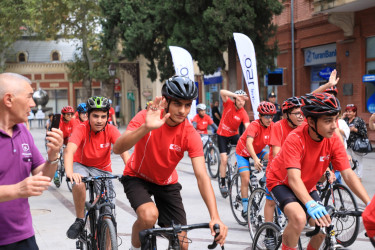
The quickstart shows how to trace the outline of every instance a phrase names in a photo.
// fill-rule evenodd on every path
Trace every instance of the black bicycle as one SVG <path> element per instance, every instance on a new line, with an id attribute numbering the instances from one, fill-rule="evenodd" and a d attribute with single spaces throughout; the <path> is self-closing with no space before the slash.
<path id="1" fill-rule="evenodd" d="M 58 166 L 56 172 L 57 170 L 57 175 L 58 176 L 54 177 L 53 181 L 56 187 L 58 188 L 62 185 L 61 184 L 63 181 L 65 174 L 64 158 L 63 157 L 64 148 L 66 147 L 64 144 L 63 146 L 60 150 L 60 154 Z M 69 191 L 72 191 L 72 185 L 71 183 L 67 178 L 66 181 Z"/>
<path id="2" fill-rule="evenodd" d="M 358 211 L 357 203 L 351 191 L 345 185 L 336 183 L 332 184 L 326 181 L 325 185 L 317 184 L 317 189 L 320 193 L 321 200 L 323 201 L 324 206 L 330 206 L 334 207 L 337 211 L 341 212 L 352 211 Z M 354 243 L 354 242 L 357 237 L 359 229 L 360 220 L 357 216 L 338 217 L 334 217 L 332 222 L 335 226 L 336 230 L 336 239 L 338 243 L 345 247 L 349 246 Z M 326 171 L 325 175 L 327 180 L 329 179 L 330 175 L 330 171 Z"/>
<path id="3" fill-rule="evenodd" d="M 224 199 L 225 198 L 227 197 L 229 193 L 229 189 L 231 185 L 232 180 L 234 176 L 237 172 L 238 170 L 237 161 L 235 155 L 235 153 L 236 145 L 229 144 L 227 145 L 228 149 L 228 155 L 227 162 L 225 179 L 228 189 L 228 193 L 224 193 L 220 192 Z M 220 189 L 221 183 L 221 179 L 220 174 L 219 172 L 217 180 L 218 178 L 219 191 Z"/>
<path id="4" fill-rule="evenodd" d="M 219 174 L 220 160 L 220 155 L 219 151 L 217 147 L 214 143 L 213 137 L 217 135 L 215 134 L 203 134 L 201 135 L 202 139 L 203 144 L 204 143 L 203 147 L 205 160 L 209 174 L 210 174 L 211 178 L 217 178 L 218 174 Z"/>
<path id="5" fill-rule="evenodd" d="M 111 202 L 111 199 L 115 198 L 115 193 L 110 192 L 108 185 L 108 181 L 111 179 L 118 179 L 122 175 L 104 175 L 98 176 L 83 177 L 82 180 L 88 186 L 89 194 L 89 201 L 85 203 L 85 218 L 84 222 L 85 226 L 83 231 L 79 236 L 76 242 L 76 248 L 84 250 L 98 250 L 106 249 L 117 250 L 119 246 L 117 240 L 117 224 L 115 218 L 115 204 Z M 95 186 L 98 186 L 99 193 L 95 193 Z"/>
<path id="6" fill-rule="evenodd" d="M 240 174 L 237 170 L 237 173 L 233 177 L 229 189 L 229 196 L 231 209 L 234 216 L 237 222 L 241 225 L 247 225 L 247 216 L 245 217 L 242 216 L 243 207 L 242 203 L 241 184 L 242 183 Z M 266 166 L 268 162 L 264 160 L 263 165 L 263 171 L 255 170 L 253 161 L 250 165 L 251 171 L 247 197 L 250 197 L 254 190 L 260 187 L 265 188 L 265 181 L 262 181 L 262 173 L 264 176 Z"/>
<path id="7" fill-rule="evenodd" d="M 358 221 L 362 214 L 362 211 L 353 210 L 339 211 L 335 207 L 331 206 L 326 206 L 326 209 L 331 218 L 332 223 L 327 227 L 321 229 L 320 226 L 316 226 L 314 230 L 306 233 L 306 236 L 311 237 L 321 232 L 325 235 L 325 239 L 320 249 L 328 250 L 332 250 L 348 246 L 352 244 L 355 240 L 357 238 L 358 232 L 355 236 L 351 244 L 347 245 L 342 244 L 342 242 L 337 238 L 339 235 L 340 229 L 337 228 L 337 223 L 334 223 L 334 221 L 338 221 L 347 220 L 348 218 L 355 217 Z"/>
<path id="8" fill-rule="evenodd" d="M 195 224 L 189 225 L 177 225 L 172 222 L 172 227 L 156 228 L 148 229 L 144 230 L 139 233 L 141 244 L 141 250 L 157 250 L 157 236 L 168 239 L 168 250 L 180 250 L 180 243 L 184 242 L 189 244 L 193 241 L 186 237 L 178 236 L 183 231 L 188 231 L 196 229 L 210 228 L 208 223 Z M 215 223 L 214 227 L 215 235 L 215 239 L 219 235 L 220 231 L 219 225 Z M 214 249 L 217 247 L 217 243 L 214 240 L 213 243 L 207 246 L 208 249 Z M 224 249 L 223 245 L 221 248 Z"/>

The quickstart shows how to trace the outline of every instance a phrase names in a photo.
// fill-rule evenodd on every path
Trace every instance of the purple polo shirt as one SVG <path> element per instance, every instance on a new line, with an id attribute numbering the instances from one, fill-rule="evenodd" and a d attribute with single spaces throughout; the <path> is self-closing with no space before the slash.
<path id="1" fill-rule="evenodd" d="M 31 134 L 23 124 L 14 125 L 13 132 L 13 136 L 11 137 L 1 129 L 0 132 L 0 185 L 9 185 L 18 183 L 30 176 L 31 171 L 45 162 L 45 161 L 41 154 L 35 145 Z M 0 202 L 0 246 L 9 244 L 26 239 L 34 235 L 34 231 L 32 225 L 32 221 L 28 198 L 21 198 L 5 202 Z"/>

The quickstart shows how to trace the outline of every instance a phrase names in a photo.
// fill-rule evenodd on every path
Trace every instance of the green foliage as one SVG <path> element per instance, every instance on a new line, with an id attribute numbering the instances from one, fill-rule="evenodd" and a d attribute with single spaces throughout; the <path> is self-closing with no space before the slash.
<path id="1" fill-rule="evenodd" d="M 206 73 L 214 73 L 218 67 L 226 67 L 222 54 L 227 50 L 229 42 L 233 40 L 233 32 L 243 33 L 251 38 L 254 44 L 257 55 L 258 70 L 260 74 L 266 73 L 266 66 L 273 65 L 273 59 L 277 54 L 276 42 L 273 46 L 267 46 L 268 40 L 275 35 L 276 27 L 272 23 L 273 15 L 281 14 L 282 4 L 277 0 L 219 0 L 187 0 L 102 0 L 103 4 L 107 6 L 107 11 L 111 15 L 105 15 L 106 19 L 110 16 L 109 27 L 115 27 L 119 30 L 123 44 L 123 54 L 129 60 L 135 60 L 140 54 L 150 61 L 148 76 L 153 82 L 157 77 L 156 64 L 160 72 L 160 80 L 166 79 L 174 73 L 172 61 L 168 46 L 172 45 L 186 48 L 197 62 L 201 70 Z"/>

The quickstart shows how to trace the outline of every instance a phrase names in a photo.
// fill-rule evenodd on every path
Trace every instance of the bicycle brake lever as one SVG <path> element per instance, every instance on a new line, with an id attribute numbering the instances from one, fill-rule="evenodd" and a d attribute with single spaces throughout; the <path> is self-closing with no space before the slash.
<path id="1" fill-rule="evenodd" d="M 213 228 L 215 232 L 214 240 L 212 244 L 208 245 L 208 249 L 215 249 L 218 243 L 215 241 L 216 237 L 220 234 L 220 226 L 217 224 L 216 223 L 213 227 Z M 221 246 L 221 249 L 224 250 L 224 246 Z"/>

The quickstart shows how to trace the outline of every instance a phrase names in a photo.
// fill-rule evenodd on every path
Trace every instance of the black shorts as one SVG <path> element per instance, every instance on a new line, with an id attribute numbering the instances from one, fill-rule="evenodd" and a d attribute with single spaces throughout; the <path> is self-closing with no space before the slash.
<path id="1" fill-rule="evenodd" d="M 228 148 L 228 144 L 236 145 L 239 139 L 239 135 L 238 134 L 230 137 L 228 137 L 218 135 L 218 142 L 219 152 L 221 153 L 225 153 L 229 154 L 230 152 L 230 148 Z"/>
<path id="2" fill-rule="evenodd" d="M 288 204 L 292 202 L 297 202 L 301 205 L 305 212 L 307 211 L 307 210 L 304 204 L 299 200 L 298 199 L 294 193 L 288 186 L 284 185 L 278 185 L 273 188 L 271 192 L 270 192 L 272 197 L 280 209 L 284 212 L 284 207 Z M 321 202 L 318 192 L 315 190 L 310 193 L 310 195 L 315 201 L 320 202 Z"/>
<path id="3" fill-rule="evenodd" d="M 36 243 L 35 236 L 33 236 L 24 240 L 6 245 L 4 245 L 0 246 L 0 250 L 39 250 L 39 249 Z"/>
<path id="4" fill-rule="evenodd" d="M 132 207 L 135 212 L 139 206 L 148 202 L 153 202 L 150 196 L 154 196 L 155 203 L 157 208 L 159 212 L 158 225 L 162 227 L 170 226 L 172 221 L 176 224 L 187 225 L 186 215 L 182 201 L 180 191 L 182 188 L 181 184 L 178 183 L 169 185 L 158 185 L 144 180 L 136 177 L 128 176 L 124 176 L 120 179 L 124 187 L 124 191 Z"/>

